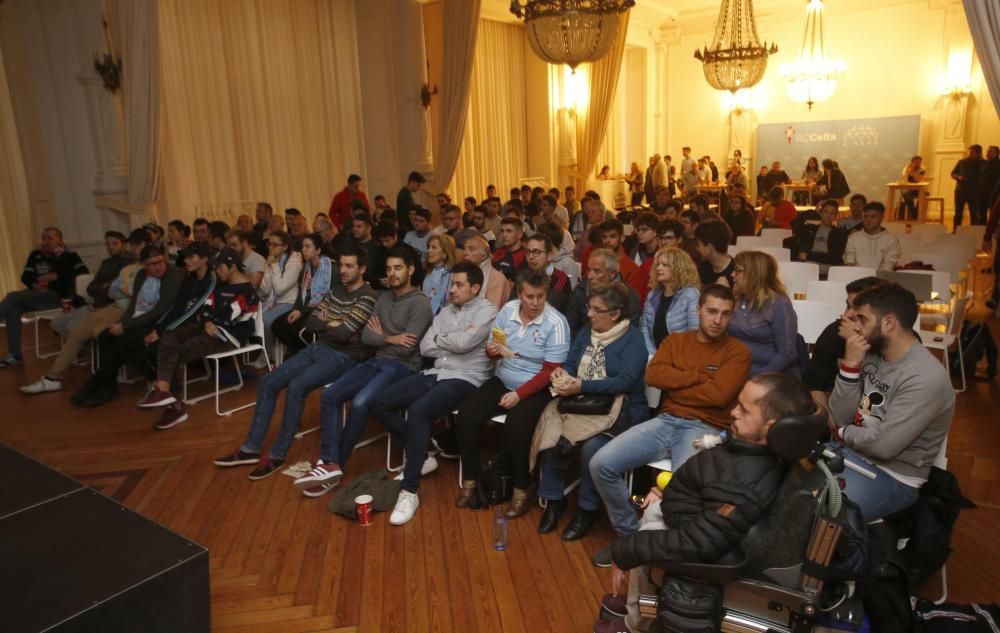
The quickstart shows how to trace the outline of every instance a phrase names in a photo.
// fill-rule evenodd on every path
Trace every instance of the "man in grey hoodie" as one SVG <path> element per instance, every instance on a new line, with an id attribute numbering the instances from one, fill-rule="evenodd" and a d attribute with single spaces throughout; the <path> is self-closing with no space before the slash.
<path id="1" fill-rule="evenodd" d="M 863 230 L 852 232 L 847 241 L 843 256 L 843 260 L 846 265 L 855 265 L 880 270 L 892 271 L 902 256 L 900 244 L 897 237 L 882 226 L 885 210 L 884 204 L 878 202 L 868 202 L 864 208 L 862 218 Z"/>
<path id="2" fill-rule="evenodd" d="M 918 316 L 917 302 L 913 294 L 897 284 L 884 283 L 862 291 L 853 301 L 853 335 L 846 341 L 846 349 L 829 403 L 834 439 L 845 446 L 847 459 L 866 466 L 877 475 L 872 480 L 848 468 L 840 476 L 846 484 L 845 492 L 861 509 L 866 521 L 873 521 L 904 509 L 914 503 L 947 436 L 954 409 L 955 397 L 948 371 L 920 342 L 912 330 Z"/>
<path id="3" fill-rule="evenodd" d="M 433 313 L 429 299 L 411 282 L 416 263 L 411 249 L 398 247 L 387 252 L 385 273 L 390 289 L 382 293 L 377 300 L 371 317 L 362 332 L 361 342 L 377 350 L 374 357 L 353 367 L 323 391 L 321 402 L 321 453 L 319 461 L 311 471 L 295 480 L 295 485 L 308 496 L 320 496 L 338 483 L 343 476 L 341 465 L 348 459 L 364 428 L 370 403 L 389 386 L 419 371 L 422 364 L 419 342 L 432 323 Z M 350 400 L 351 406 L 346 422 L 342 418 L 342 406 Z"/>

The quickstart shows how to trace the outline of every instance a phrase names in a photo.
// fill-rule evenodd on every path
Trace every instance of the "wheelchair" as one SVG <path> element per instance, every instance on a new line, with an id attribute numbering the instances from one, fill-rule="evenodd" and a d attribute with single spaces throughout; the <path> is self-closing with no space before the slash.
<path id="1" fill-rule="evenodd" d="M 872 477 L 862 466 L 845 461 L 842 455 L 818 442 L 826 427 L 826 410 L 815 415 L 786 417 L 775 423 L 769 431 L 767 441 L 772 451 L 791 465 L 768 512 L 752 529 L 737 548 L 715 563 L 703 564 L 659 561 L 649 569 L 664 569 L 665 578 L 678 578 L 721 589 L 721 602 L 709 628 L 731 633 L 795 633 L 860 627 L 864 620 L 864 609 L 851 581 L 826 583 L 820 578 L 830 562 L 843 530 L 848 507 L 835 475 L 846 466 Z M 676 617 L 678 611 L 664 606 L 662 587 L 659 596 L 643 595 L 639 597 L 639 611 L 642 616 L 654 619 L 653 631 L 674 631 L 687 630 Z"/>

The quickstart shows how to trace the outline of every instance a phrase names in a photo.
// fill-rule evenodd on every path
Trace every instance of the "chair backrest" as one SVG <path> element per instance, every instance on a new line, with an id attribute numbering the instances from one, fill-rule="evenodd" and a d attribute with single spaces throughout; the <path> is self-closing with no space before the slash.
<path id="1" fill-rule="evenodd" d="M 950 283 L 957 283 L 960 279 L 960 274 L 967 270 L 969 256 L 950 251 L 948 252 L 939 252 L 927 253 L 921 256 L 921 261 L 926 264 L 931 265 L 935 271 L 945 271 L 949 273 L 950 279 Z"/>
<path id="2" fill-rule="evenodd" d="M 956 299 L 949 321 L 948 333 L 960 338 L 962 326 L 969 302 L 970 302 L 974 294 L 970 290 L 965 296 Z"/>
<path id="3" fill-rule="evenodd" d="M 919 224 L 915 223 L 911 225 L 911 234 L 936 236 L 943 236 L 947 234 L 946 227 L 942 224 Z"/>
<path id="4" fill-rule="evenodd" d="M 768 247 L 781 247 L 785 239 L 792 237 L 793 233 L 792 229 L 770 228 L 761 229 L 760 238 L 763 239 Z"/>
<path id="5" fill-rule="evenodd" d="M 982 242 L 985 235 L 986 225 L 963 225 L 958 227 L 957 227 L 954 234 L 958 236 L 970 236 L 977 244 Z"/>
<path id="6" fill-rule="evenodd" d="M 936 298 L 947 301 L 951 299 L 950 280 L 950 274 L 948 271 L 928 270 L 900 270 L 895 272 L 898 274 L 921 275 L 930 276 L 932 279 L 932 299 Z"/>
<path id="7" fill-rule="evenodd" d="M 876 270 L 872 268 L 853 266 L 830 266 L 828 273 L 828 281 L 846 284 L 859 279 L 876 276 Z"/>
<path id="8" fill-rule="evenodd" d="M 790 250 L 786 248 L 776 247 L 772 247 L 759 247 L 753 250 L 766 253 L 770 255 L 778 262 L 791 262 L 791 257 Z"/>
<path id="9" fill-rule="evenodd" d="M 807 285 L 806 300 L 811 301 L 815 301 L 829 304 L 839 309 L 845 309 L 847 296 L 846 284 L 838 282 L 826 281 L 810 281 Z"/>
<path id="10" fill-rule="evenodd" d="M 881 226 L 885 228 L 889 231 L 897 235 L 901 234 L 905 234 L 907 231 L 907 222 L 901 221 L 889 221 L 887 222 L 883 222 Z"/>
<path id="11" fill-rule="evenodd" d="M 895 234 L 900 245 L 901 255 L 899 263 L 902 264 L 917 260 L 923 261 L 923 255 L 927 252 L 929 245 L 928 243 L 930 239 L 928 235 L 910 234 Z"/>
<path id="12" fill-rule="evenodd" d="M 768 246 L 764 239 L 764 238 L 753 236 L 738 236 L 736 240 L 736 246 L 743 250 L 758 250 L 759 248 Z"/>
<path id="13" fill-rule="evenodd" d="M 825 328 L 832 322 L 840 317 L 843 309 L 824 302 L 805 300 L 793 300 L 792 304 L 796 314 L 798 323 L 798 332 L 803 338 L 807 344 L 814 344 Z"/>
<path id="14" fill-rule="evenodd" d="M 254 314 L 255 330 L 254 337 L 260 340 L 262 345 L 265 340 L 264 309 L 258 304 L 258 309 Z"/>
<path id="15" fill-rule="evenodd" d="M 85 299 L 87 303 L 92 303 L 94 299 L 87 294 L 87 288 L 93 279 L 95 275 L 87 273 L 88 274 L 81 274 L 76 276 L 75 281 L 75 291 L 77 295 Z"/>
<path id="16" fill-rule="evenodd" d="M 808 262 L 788 262 L 778 261 L 778 274 L 790 295 L 803 294 L 807 293 L 808 281 L 819 281 L 819 264 Z"/>

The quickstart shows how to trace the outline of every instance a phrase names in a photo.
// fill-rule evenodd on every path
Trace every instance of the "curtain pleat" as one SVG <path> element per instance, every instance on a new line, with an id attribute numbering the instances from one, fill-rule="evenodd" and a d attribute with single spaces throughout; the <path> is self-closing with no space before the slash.
<path id="1" fill-rule="evenodd" d="M 1000 117 L 1000 4 L 995 0 L 963 0 L 963 5 L 971 33 L 976 53 L 996 112 Z"/>
<path id="2" fill-rule="evenodd" d="M 19 278 L 27 256 L 37 239 L 32 226 L 28 188 L 2 53 L 0 49 L 0 297 L 12 291 L 24 289 Z"/>

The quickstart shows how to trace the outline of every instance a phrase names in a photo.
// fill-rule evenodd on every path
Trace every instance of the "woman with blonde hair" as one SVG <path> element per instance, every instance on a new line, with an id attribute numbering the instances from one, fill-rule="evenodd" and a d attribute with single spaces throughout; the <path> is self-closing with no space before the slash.
<path id="1" fill-rule="evenodd" d="M 699 324 L 698 313 L 698 303 L 701 286 L 696 264 L 684 250 L 674 247 L 666 247 L 658 250 L 655 256 L 650 283 L 651 291 L 646 299 L 641 322 L 641 329 L 648 354 L 653 355 L 664 338 L 671 334 L 697 329 Z"/>
<path id="2" fill-rule="evenodd" d="M 454 239 L 445 233 L 431 236 L 428 240 L 424 268 L 426 272 L 421 291 L 430 299 L 433 312 L 435 316 L 447 302 L 448 294 L 450 289 L 451 269 L 457 261 L 457 249 Z"/>
<path id="3" fill-rule="evenodd" d="M 735 255 L 734 290 L 737 301 L 734 313 L 729 326 L 729 334 L 742 342 L 750 349 L 752 356 L 751 376 L 767 372 L 782 372 L 798 375 L 797 358 L 797 317 L 784 286 L 778 277 L 778 264 L 771 255 L 757 251 L 745 251 Z"/>

